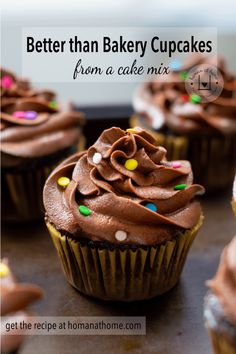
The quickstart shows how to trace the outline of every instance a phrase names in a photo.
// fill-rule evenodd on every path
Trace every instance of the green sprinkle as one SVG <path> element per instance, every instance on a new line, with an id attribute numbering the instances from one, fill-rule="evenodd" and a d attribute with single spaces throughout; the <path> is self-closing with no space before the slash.
<path id="1" fill-rule="evenodd" d="M 186 188 L 188 186 L 185 184 L 179 184 L 175 186 L 174 189 L 175 190 L 182 190 Z"/>
<path id="2" fill-rule="evenodd" d="M 188 77 L 188 72 L 186 71 L 182 71 L 181 73 L 180 71 L 180 76 L 182 80 L 186 80 Z"/>
<path id="3" fill-rule="evenodd" d="M 57 107 L 57 102 L 54 100 L 53 100 L 49 102 L 49 107 L 53 109 L 56 109 Z"/>
<path id="4" fill-rule="evenodd" d="M 200 103 L 201 101 L 201 97 L 200 96 L 196 94 L 192 94 L 190 97 L 191 102 L 194 103 Z"/>
<path id="5" fill-rule="evenodd" d="M 82 215 L 87 216 L 91 215 L 92 211 L 90 209 L 83 205 L 80 205 L 79 207 L 79 211 Z"/>

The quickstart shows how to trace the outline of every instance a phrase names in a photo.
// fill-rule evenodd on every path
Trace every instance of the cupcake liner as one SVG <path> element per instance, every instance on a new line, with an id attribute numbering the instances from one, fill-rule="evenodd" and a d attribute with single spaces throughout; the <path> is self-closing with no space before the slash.
<path id="1" fill-rule="evenodd" d="M 38 218 L 43 215 L 44 207 L 43 209 L 42 194 L 43 188 L 45 181 L 51 172 L 57 165 L 52 165 L 52 166 L 37 168 L 39 169 L 33 169 L 19 173 L 5 172 L 3 169 L 2 178 L 2 203 L 3 207 L 2 214 L 2 218 L 7 221 L 23 221 L 34 220 Z"/>
<path id="2" fill-rule="evenodd" d="M 162 133 L 151 131 L 150 132 L 157 140 L 159 145 L 161 145 L 167 149 L 167 160 L 188 160 L 191 162 L 195 183 L 201 184 L 206 188 L 208 193 L 218 189 L 222 189 L 232 184 L 234 178 L 236 166 L 236 137 L 231 136 L 199 134 L 189 136 L 185 135 L 182 136 L 176 135 L 172 132 Z M 131 127 L 140 126 L 144 128 L 136 116 L 131 117 L 130 123 Z"/>
<path id="3" fill-rule="evenodd" d="M 210 337 L 215 354 L 236 354 L 236 330 L 235 325 L 231 323 L 226 314 L 219 299 L 212 291 L 208 291 L 208 292 L 204 300 L 204 315 L 205 327 L 207 328 L 209 336 Z"/>
<path id="4" fill-rule="evenodd" d="M 226 337 L 218 333 L 211 329 L 209 329 L 208 331 L 211 339 L 213 349 L 215 354 L 236 354 L 236 343 L 234 343 L 231 341 Z"/>
<path id="5" fill-rule="evenodd" d="M 78 151 L 82 151 L 85 150 L 86 144 L 86 139 L 84 135 L 81 135 L 79 141 L 78 145 L 77 146 Z"/>
<path id="6" fill-rule="evenodd" d="M 236 161 L 236 139 L 233 137 L 216 136 L 216 137 L 204 135 L 200 137 L 193 137 L 189 138 L 189 149 L 187 159 L 191 161 L 195 181 L 205 186 L 208 192 L 214 191 L 218 189 L 224 188 L 232 184 L 235 173 Z"/>
<path id="7" fill-rule="evenodd" d="M 236 201 L 233 200 L 231 203 L 232 208 L 235 219 L 236 217 Z"/>
<path id="8" fill-rule="evenodd" d="M 90 296 L 105 300 L 126 301 L 131 301 L 147 299 L 162 294 L 166 292 L 176 285 L 180 276 L 189 249 L 202 223 L 203 217 L 201 217 L 197 225 L 190 230 L 178 233 L 174 239 L 159 245 L 151 246 L 143 246 L 137 245 L 133 247 L 129 245 L 118 245 L 106 243 L 89 241 L 85 242 L 81 239 L 74 239 L 69 236 L 61 234 L 50 222 L 46 222 L 48 229 L 58 253 L 64 272 L 69 283 L 79 291 Z"/>
<path id="9" fill-rule="evenodd" d="M 8 222 L 24 222 L 32 220 L 36 220 L 43 217 L 44 211 L 42 196 L 43 188 L 46 180 L 49 175 L 64 158 L 76 152 L 77 147 L 70 147 L 56 153 L 41 158 L 29 159 L 26 160 L 19 166 L 11 168 L 3 168 L 1 181 L 2 191 L 1 201 L 3 206 L 2 211 L 2 219 Z M 84 138 L 80 144 L 80 148 L 84 147 Z"/>

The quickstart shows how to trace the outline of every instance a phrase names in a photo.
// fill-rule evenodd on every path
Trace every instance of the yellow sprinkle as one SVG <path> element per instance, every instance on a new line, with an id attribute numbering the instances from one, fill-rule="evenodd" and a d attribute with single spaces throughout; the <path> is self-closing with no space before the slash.
<path id="1" fill-rule="evenodd" d="M 3 263 L 0 263 L 0 278 L 2 278 L 8 275 L 9 274 L 9 270 L 8 266 Z"/>
<path id="2" fill-rule="evenodd" d="M 136 169 L 138 166 L 138 161 L 134 159 L 130 159 L 126 160 L 125 164 L 125 168 L 128 170 L 132 171 Z"/>
<path id="3" fill-rule="evenodd" d="M 137 127 L 135 128 L 130 128 L 126 129 L 126 132 L 135 133 L 137 133 L 141 131 L 141 128 Z"/>
<path id="4" fill-rule="evenodd" d="M 60 177 L 57 182 L 60 187 L 65 188 L 69 185 L 70 181 L 71 180 L 67 177 Z"/>

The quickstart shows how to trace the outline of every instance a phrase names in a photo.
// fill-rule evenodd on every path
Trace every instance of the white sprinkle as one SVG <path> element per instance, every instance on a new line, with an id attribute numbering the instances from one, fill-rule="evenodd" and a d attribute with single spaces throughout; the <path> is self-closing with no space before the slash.
<path id="1" fill-rule="evenodd" d="M 204 194 L 205 192 L 204 188 L 203 190 L 200 190 L 196 192 L 197 193 L 195 194 L 200 196 Z"/>
<path id="2" fill-rule="evenodd" d="M 99 164 L 100 163 L 102 159 L 102 155 L 101 154 L 96 152 L 93 156 L 92 160 L 94 164 Z"/>
<path id="3" fill-rule="evenodd" d="M 200 105 L 195 104 L 188 102 L 187 103 L 181 104 L 175 104 L 172 110 L 174 114 L 179 115 L 186 116 L 190 114 L 199 114 L 202 110 L 202 106 Z"/>
<path id="4" fill-rule="evenodd" d="M 137 126 L 136 125 L 133 129 L 138 132 L 144 131 L 143 130 L 141 127 Z"/>
<path id="5" fill-rule="evenodd" d="M 124 241 L 127 237 L 127 233 L 125 231 L 119 230 L 117 232 L 116 230 L 115 237 L 118 241 Z"/>

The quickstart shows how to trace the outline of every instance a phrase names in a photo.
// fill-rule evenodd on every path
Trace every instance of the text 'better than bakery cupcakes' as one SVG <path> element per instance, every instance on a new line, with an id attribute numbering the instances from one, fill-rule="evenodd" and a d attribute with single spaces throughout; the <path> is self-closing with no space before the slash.
<path id="1" fill-rule="evenodd" d="M 56 166 L 60 162 L 65 158 L 78 150 L 78 144 L 83 141 L 82 130 L 84 123 L 84 116 L 82 113 L 69 111 L 62 111 L 55 99 L 55 94 L 47 90 L 38 90 L 31 88 L 28 81 L 24 81 L 18 78 L 12 73 L 5 70 L 1 70 L 1 130 L 0 134 L 1 148 L 2 192 L 2 216 L 4 220 L 11 221 L 27 221 L 40 218 L 43 214 L 42 192 L 45 181 L 49 174 Z"/>
<path id="2" fill-rule="evenodd" d="M 58 166 L 48 179 L 44 188 L 44 203 L 46 211 L 46 223 L 56 248 L 68 281 L 82 293 L 105 300 L 135 301 L 150 298 L 170 290 L 178 281 L 189 249 L 194 238 L 202 223 L 203 217 L 200 205 L 193 197 L 204 193 L 203 187 L 194 183 L 189 161 L 166 161 L 166 149 L 156 145 L 155 139 L 143 129 L 123 131 L 119 128 L 112 128 L 104 131 L 96 142 L 88 150 L 74 155 Z"/>

